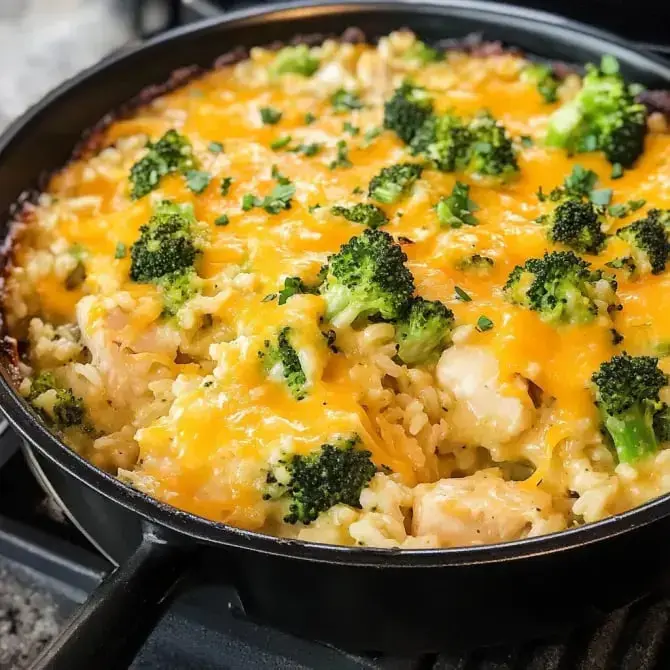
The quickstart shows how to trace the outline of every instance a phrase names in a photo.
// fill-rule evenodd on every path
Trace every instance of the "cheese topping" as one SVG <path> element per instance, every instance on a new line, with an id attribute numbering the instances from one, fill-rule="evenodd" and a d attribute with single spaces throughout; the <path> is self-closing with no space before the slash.
<path id="1" fill-rule="evenodd" d="M 248 60 L 213 71 L 111 124 L 104 132 L 100 153 L 71 163 L 54 176 L 20 231 L 4 297 L 10 333 L 28 343 L 32 379 L 46 370 L 83 402 L 86 425 L 62 428 L 67 444 L 147 493 L 195 514 L 246 528 L 328 542 L 390 546 L 448 546 L 518 538 L 617 513 L 670 489 L 670 474 L 663 449 L 639 465 L 621 466 L 603 437 L 590 376 L 615 354 L 658 355 L 670 341 L 670 272 L 641 276 L 608 266 L 628 253 L 627 243 L 612 235 L 653 208 L 670 209 L 670 134 L 649 131 L 639 160 L 619 178 L 601 151 L 572 155 L 543 143 L 550 117 L 576 90 L 571 78 L 558 87 L 558 101 L 548 103 L 524 74 L 528 62 L 514 54 L 477 57 L 457 52 L 428 64 L 405 56 L 416 37 L 396 32 L 375 46 L 332 43 L 310 49 L 319 66 L 311 76 L 276 72 L 274 52 L 254 48 Z M 321 266 L 365 226 L 330 211 L 367 201 L 368 182 L 386 166 L 420 161 L 393 131 L 383 128 L 384 103 L 407 77 L 430 93 L 435 111 L 468 119 L 485 109 L 507 129 L 517 151 L 518 177 L 504 182 L 461 172 L 444 172 L 427 165 L 414 185 L 394 203 L 377 203 L 389 220 L 382 228 L 401 244 L 419 296 L 440 301 L 454 313 L 455 330 L 444 355 L 411 367 L 397 360 L 394 325 L 371 319 L 332 329 L 319 290 L 278 300 L 287 276 L 316 287 Z M 555 325 L 525 306 L 512 304 L 502 289 L 516 265 L 566 247 L 550 242 L 539 219 L 554 207 L 536 195 L 561 185 L 576 164 L 597 174 L 597 189 L 612 189 L 611 206 L 644 199 L 644 206 L 619 218 L 603 214 L 603 231 L 610 237 L 598 255 L 584 255 L 594 269 L 616 276 L 621 311 L 601 313 L 588 323 Z M 374 478 L 375 505 L 336 505 L 310 525 L 286 522 L 287 497 L 266 494 L 274 465 L 355 434 L 381 473 Z M 166 283 L 131 279 L 134 249 L 160 201 L 190 205 L 198 237 L 194 286 L 172 315 L 167 314 Z M 155 186 L 141 197 L 131 197 L 131 170 L 170 129 L 190 141 L 195 168 L 154 174 Z M 435 207 L 459 182 L 468 185 L 477 225 L 441 227 Z M 303 398 L 291 393 L 270 353 L 284 327 L 304 373 Z M 339 108 L 333 96 L 344 89 L 357 97 Z M 484 267 L 466 266 L 473 254 L 490 259 Z M 523 478 L 510 473 L 512 464 L 526 469 Z"/>

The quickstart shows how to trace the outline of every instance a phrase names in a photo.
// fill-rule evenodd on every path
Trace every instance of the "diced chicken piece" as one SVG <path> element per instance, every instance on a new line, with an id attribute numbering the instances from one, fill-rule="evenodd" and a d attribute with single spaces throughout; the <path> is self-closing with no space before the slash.
<path id="1" fill-rule="evenodd" d="M 486 348 L 466 345 L 456 345 L 446 350 L 438 363 L 436 372 L 439 385 L 453 394 L 455 402 L 449 417 L 451 427 L 450 442 L 477 446 L 494 447 L 519 435 L 532 424 L 534 409 L 523 380 L 519 379 L 516 385 L 507 384 L 504 389 L 499 380 L 499 367 L 496 358 Z"/>
<path id="2" fill-rule="evenodd" d="M 412 534 L 416 536 L 434 535 L 443 547 L 476 545 L 508 541 L 564 529 L 565 524 L 563 516 L 553 511 L 550 495 L 539 490 L 525 490 L 521 483 L 502 480 L 497 468 L 478 472 L 472 476 L 456 479 L 444 479 L 432 484 L 422 484 L 416 487 L 413 512 Z"/>

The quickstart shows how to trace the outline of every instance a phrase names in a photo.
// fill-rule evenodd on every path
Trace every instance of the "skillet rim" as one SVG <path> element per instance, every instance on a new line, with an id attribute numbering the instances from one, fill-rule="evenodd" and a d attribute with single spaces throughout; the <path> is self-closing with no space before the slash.
<path id="1" fill-rule="evenodd" d="M 141 517 L 145 524 L 154 524 L 171 533 L 165 540 L 189 540 L 212 546 L 237 548 L 302 560 L 349 565 L 395 568 L 420 566 L 433 567 L 497 563 L 503 561 L 528 559 L 546 554 L 564 552 L 611 538 L 648 525 L 670 514 L 670 492 L 633 509 L 597 522 L 550 534 L 503 543 L 476 546 L 433 549 L 379 549 L 320 544 L 282 538 L 242 529 L 206 519 L 180 510 L 135 489 L 96 467 L 68 447 L 37 418 L 13 387 L 8 369 L 0 365 L 0 408 L 29 447 L 36 449 L 77 481 Z M 125 48 L 84 70 L 52 90 L 9 126 L 0 137 L 0 158 L 20 133 L 50 107 L 53 102 L 85 81 L 102 76 L 109 68 L 159 44 L 177 41 L 183 36 L 205 32 L 224 26 L 231 30 L 240 25 L 251 25 L 273 21 L 285 22 L 307 13 L 313 16 L 345 12 L 355 26 L 356 13 L 407 10 L 445 16 L 466 13 L 512 20 L 520 30 L 528 30 L 530 24 L 579 35 L 596 50 L 598 44 L 610 53 L 621 53 L 636 62 L 640 68 L 670 83 L 670 65 L 660 58 L 635 47 L 613 34 L 551 13 L 500 3 L 492 3 L 479 0 L 443 0 L 436 2 L 357 0 L 319 0 L 315 2 L 299 1 L 239 10 L 170 31 L 140 44 Z M 6 240 L 12 238 L 9 230 Z"/>

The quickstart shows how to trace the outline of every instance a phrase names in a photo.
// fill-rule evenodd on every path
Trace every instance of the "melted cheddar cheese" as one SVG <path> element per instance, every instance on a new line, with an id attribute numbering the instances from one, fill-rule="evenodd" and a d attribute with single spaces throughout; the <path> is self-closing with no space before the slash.
<path id="1" fill-rule="evenodd" d="M 321 63 L 312 77 L 267 74 L 276 54 L 255 48 L 248 60 L 207 73 L 106 128 L 100 153 L 71 163 L 56 174 L 20 229 L 4 296 L 10 332 L 29 343 L 30 376 L 49 370 L 84 403 L 88 429 L 66 428 L 63 436 L 71 446 L 141 490 L 189 512 L 242 527 L 326 542 L 388 546 L 443 546 L 477 542 L 484 508 L 501 523 L 484 531 L 488 542 L 555 530 L 619 512 L 670 489 L 670 470 L 663 452 L 637 467 L 620 467 L 601 435 L 590 379 L 600 364 L 617 353 L 652 354 L 670 340 L 670 272 L 639 279 L 605 265 L 625 254 L 625 243 L 612 237 L 599 255 L 587 257 L 594 268 L 616 273 L 621 311 L 583 325 L 550 326 L 536 312 L 508 303 L 501 290 L 514 266 L 555 249 L 536 220 L 549 209 L 535 194 L 559 186 L 577 163 L 598 174 L 598 188 L 612 188 L 614 205 L 644 198 L 646 208 L 670 208 L 670 133 L 648 132 L 642 157 L 618 179 L 611 179 L 611 166 L 600 152 L 571 156 L 542 144 L 549 116 L 563 102 L 548 103 L 521 74 L 527 61 L 513 53 L 479 58 L 455 51 L 441 61 L 422 65 L 402 56 L 416 39 L 409 33 L 394 33 L 376 47 L 328 42 L 311 50 Z M 384 102 L 406 76 L 430 91 L 437 109 L 468 117 L 486 109 L 507 128 L 518 150 L 519 177 L 503 184 L 427 168 L 406 197 L 383 208 L 390 222 L 382 228 L 401 242 L 419 295 L 453 309 L 456 327 L 449 361 L 410 368 L 396 361 L 393 325 L 382 322 L 343 328 L 336 333 L 337 354 L 324 343 L 324 299 L 319 295 L 295 295 L 280 306 L 275 296 L 289 275 L 313 280 L 326 260 L 364 227 L 332 214 L 330 206 L 363 203 L 368 183 L 383 167 L 413 159 L 395 134 L 382 128 Z M 308 527 L 284 522 L 282 505 L 263 496 L 269 466 L 283 454 L 306 454 L 339 436 L 357 434 L 377 466 L 386 466 L 363 493 L 360 508 L 337 506 Z M 163 316 L 162 287 L 130 280 L 130 250 L 161 199 L 191 205 L 205 240 L 196 267 L 201 287 L 173 318 Z M 180 172 L 164 175 L 150 195 L 130 198 L 129 169 L 171 128 L 190 140 L 199 170 L 208 174 L 209 184 L 197 194 Z M 284 326 L 290 326 L 308 383 L 305 398 L 299 401 L 259 363 L 259 352 Z M 477 225 L 441 229 L 434 208 L 440 197 L 450 194 L 457 180 L 470 186 L 469 198 L 477 204 Z M 245 194 L 262 199 L 276 187 L 276 170 L 296 188 L 289 208 L 271 214 L 262 207 L 243 208 Z M 343 112 L 334 109 L 330 97 L 341 88 L 358 92 L 363 106 Z M 492 258 L 493 266 L 483 273 L 462 268 L 461 261 L 475 253 Z M 606 216 L 607 235 L 643 215 L 643 210 L 620 219 Z M 282 111 L 278 123 L 263 124 L 260 110 L 266 106 Z M 333 167 L 341 140 L 346 142 L 350 166 Z M 521 482 L 505 468 L 512 462 L 530 468 Z M 79 263 L 86 275 L 76 287 L 65 286 Z M 316 155 L 286 149 L 318 143 Z M 558 90 L 563 100 L 574 93 L 574 80 Z M 273 150 L 273 141 L 290 135 L 289 146 Z M 475 328 L 482 315 L 494 324 L 489 330 Z M 541 402 L 531 400 L 530 385 L 541 390 Z M 481 381 L 468 386 L 463 379 L 471 374 Z M 613 327 L 624 339 L 614 344 Z M 458 533 L 447 530 L 456 518 Z"/>

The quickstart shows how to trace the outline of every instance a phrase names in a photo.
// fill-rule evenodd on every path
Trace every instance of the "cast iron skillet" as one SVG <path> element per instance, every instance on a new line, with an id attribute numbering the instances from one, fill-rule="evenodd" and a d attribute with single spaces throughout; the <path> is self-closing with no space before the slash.
<path id="1" fill-rule="evenodd" d="M 161 614 L 176 584 L 188 571 L 198 579 L 233 584 L 248 615 L 296 634 L 357 650 L 412 653 L 503 642 L 542 634 L 604 613 L 641 595 L 659 582 L 670 559 L 670 497 L 665 496 L 622 515 L 562 533 L 499 545 L 444 550 L 396 551 L 327 546 L 284 540 L 217 524 L 176 510 L 128 487 L 76 455 L 46 429 L 12 387 L 10 370 L 4 369 L 0 381 L 0 403 L 10 421 L 23 438 L 27 455 L 42 480 L 87 534 L 120 567 L 109 575 L 34 668 L 125 668 Z M 64 165 L 83 132 L 150 84 L 163 83 L 174 69 L 193 64 L 208 67 L 219 55 L 239 46 L 248 47 L 315 33 L 338 34 L 356 25 L 371 39 L 407 25 L 429 42 L 478 31 L 544 57 L 577 62 L 598 60 L 604 52 L 617 56 L 626 75 L 652 88 L 670 87 L 670 67 L 649 54 L 636 51 L 615 37 L 550 15 L 500 4 L 453 0 L 434 4 L 405 2 L 351 2 L 284 5 L 235 13 L 159 37 L 95 66 L 57 89 L 15 123 L 0 140 L 0 211 L 8 213 L 24 189 L 37 184 L 39 175 Z M 8 218 L 5 214 L 2 234 L 6 239 Z"/>

